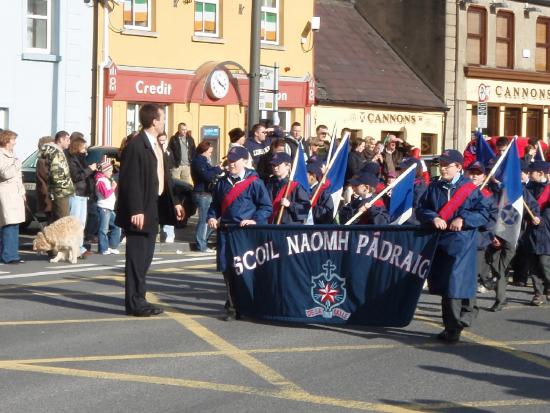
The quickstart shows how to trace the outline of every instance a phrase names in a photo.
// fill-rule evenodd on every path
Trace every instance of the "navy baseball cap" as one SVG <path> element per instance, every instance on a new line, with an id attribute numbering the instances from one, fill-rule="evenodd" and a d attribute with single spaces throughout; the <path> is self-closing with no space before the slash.
<path id="1" fill-rule="evenodd" d="M 307 165 L 307 172 L 310 173 L 314 174 L 317 177 L 322 175 L 322 162 L 308 162 Z"/>
<path id="2" fill-rule="evenodd" d="M 486 173 L 486 169 L 484 165 L 481 162 L 477 161 L 476 161 L 471 164 L 470 164 L 466 170 L 469 171 L 478 171 L 484 174 Z"/>
<path id="3" fill-rule="evenodd" d="M 550 163 L 542 161 L 535 161 L 531 163 L 530 163 L 528 168 L 528 172 L 539 172 L 548 173 L 549 169 Z"/>
<path id="4" fill-rule="evenodd" d="M 352 185 L 359 185 L 363 184 L 368 185 L 374 188 L 378 185 L 379 181 L 378 177 L 375 175 L 371 173 L 367 172 L 363 172 L 351 178 L 349 182 Z"/>
<path id="5" fill-rule="evenodd" d="M 439 158 L 439 162 L 452 163 L 457 163 L 462 165 L 464 161 L 464 157 L 463 156 L 459 151 L 452 149 L 446 149 L 440 156 Z"/>
<path id="6" fill-rule="evenodd" d="M 228 161 L 233 162 L 234 162 L 240 159 L 247 159 L 249 158 L 249 154 L 248 150 L 244 147 L 240 146 L 233 146 L 229 151 L 227 155 L 227 157 Z"/>
<path id="7" fill-rule="evenodd" d="M 287 163 L 291 163 L 291 159 L 290 155 L 285 152 L 279 152 L 274 154 L 270 162 L 273 165 L 279 165 L 286 162 Z"/>

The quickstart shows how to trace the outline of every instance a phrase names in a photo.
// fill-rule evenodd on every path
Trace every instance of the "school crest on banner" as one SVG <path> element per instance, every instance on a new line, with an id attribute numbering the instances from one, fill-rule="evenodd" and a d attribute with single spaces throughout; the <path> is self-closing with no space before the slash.
<path id="1" fill-rule="evenodd" d="M 326 319 L 330 319 L 334 316 L 346 321 L 349 317 L 350 313 L 345 311 L 338 307 L 345 302 L 347 295 L 345 284 L 345 279 L 339 276 L 333 271 L 337 268 L 329 259 L 322 266 L 323 270 L 319 275 L 311 277 L 311 295 L 312 299 L 318 306 L 306 310 L 306 316 L 310 318 L 320 316 Z"/>

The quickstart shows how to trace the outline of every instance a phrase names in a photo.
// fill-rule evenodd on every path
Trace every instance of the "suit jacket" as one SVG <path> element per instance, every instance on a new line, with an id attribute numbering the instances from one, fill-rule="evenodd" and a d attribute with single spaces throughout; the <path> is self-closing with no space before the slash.
<path id="1" fill-rule="evenodd" d="M 158 197 L 159 183 L 157 173 L 157 159 L 153 149 L 144 131 L 132 139 L 122 152 L 117 200 L 115 208 L 116 212 L 116 225 L 128 231 L 148 233 L 157 233 L 159 223 L 174 225 L 176 221 L 173 192 L 173 183 L 167 163 L 166 157 L 164 153 L 164 192 Z M 145 215 L 144 225 L 141 231 L 131 224 L 131 216 L 141 213 Z"/>

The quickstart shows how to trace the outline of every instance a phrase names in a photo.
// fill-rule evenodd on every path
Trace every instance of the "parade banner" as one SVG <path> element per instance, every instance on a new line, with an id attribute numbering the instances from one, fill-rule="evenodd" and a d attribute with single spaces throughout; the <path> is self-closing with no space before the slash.
<path id="1" fill-rule="evenodd" d="M 218 237 L 220 269 L 231 274 L 237 310 L 243 315 L 260 319 L 319 324 L 351 324 L 381 326 L 405 326 L 409 324 L 414 314 L 424 281 L 428 275 L 438 239 L 437 231 L 403 226 L 338 226 L 330 225 L 304 226 L 273 226 L 228 227 L 221 230 Z"/>

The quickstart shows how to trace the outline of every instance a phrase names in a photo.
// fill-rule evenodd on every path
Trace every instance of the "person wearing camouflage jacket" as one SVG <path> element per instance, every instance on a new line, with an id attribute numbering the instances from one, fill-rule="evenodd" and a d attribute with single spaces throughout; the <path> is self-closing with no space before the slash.
<path id="1" fill-rule="evenodd" d="M 52 200 L 52 213 L 54 221 L 58 219 L 69 215 L 69 198 L 75 194 L 74 186 L 71 178 L 69 165 L 64 152 L 68 147 L 70 142 L 70 137 L 68 133 L 64 131 L 60 131 L 55 136 L 54 143 L 49 143 L 44 145 L 42 151 L 42 156 L 47 162 L 49 173 L 48 189 L 50 197 Z"/>

